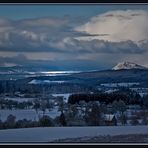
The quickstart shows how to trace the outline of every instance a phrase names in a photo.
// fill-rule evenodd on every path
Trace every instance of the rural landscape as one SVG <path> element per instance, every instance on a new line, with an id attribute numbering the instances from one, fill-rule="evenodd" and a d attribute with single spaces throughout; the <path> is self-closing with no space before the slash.
<path id="1" fill-rule="evenodd" d="M 15 143 L 19 142 L 30 143 L 109 143 L 148 143 L 148 62 L 147 58 L 148 54 L 148 44 L 147 27 L 144 22 L 148 23 L 148 7 L 142 5 L 138 7 L 130 5 L 86 5 L 35 5 L 0 5 L 0 143 Z M 20 11 L 19 15 L 16 10 Z"/>

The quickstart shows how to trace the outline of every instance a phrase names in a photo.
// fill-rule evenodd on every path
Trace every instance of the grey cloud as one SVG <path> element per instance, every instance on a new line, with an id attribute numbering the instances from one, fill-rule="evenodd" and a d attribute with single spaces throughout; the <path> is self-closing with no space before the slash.
<path id="1" fill-rule="evenodd" d="M 11 25 L 12 28 L 8 30 L 9 29 L 4 30 L 3 26 L 0 26 L 0 31 L 2 28 L 3 32 L 0 32 L 0 50 L 3 51 L 21 51 L 19 52 L 26 51 L 26 52 L 33 51 L 53 51 L 57 52 L 57 51 L 61 52 L 62 51 L 63 53 L 63 49 L 53 49 L 53 44 L 55 44 L 59 42 L 64 38 L 68 36 L 74 37 L 75 36 L 83 36 L 86 34 L 84 33 L 80 33 L 72 30 L 72 28 L 70 25 L 68 18 L 65 19 L 61 18 L 54 18 L 48 17 L 50 18 L 42 18 L 17 21 L 5 21 L 5 28 L 8 28 Z M 0 22 L 2 21 L 1 19 Z"/>
<path id="2" fill-rule="evenodd" d="M 90 37 L 105 36 L 109 36 L 111 35 L 106 33 L 102 34 L 96 33 L 96 34 L 78 31 L 75 31 L 74 27 L 81 23 L 77 20 L 82 20 L 81 24 L 82 23 L 86 20 L 88 19 L 85 18 L 83 19 L 79 17 L 75 18 L 68 16 L 66 17 L 61 18 L 47 17 L 43 18 L 27 19 L 18 21 L 14 21 L 0 18 L 0 30 L 3 30 L 3 32 L 0 31 L 0 51 L 23 52 L 41 52 L 45 51 L 48 52 L 71 53 L 75 52 L 86 53 L 136 53 L 142 53 L 146 51 L 146 50 L 145 46 L 138 46 L 132 41 L 111 42 L 103 40 L 96 39 L 90 40 L 80 40 L 75 38 L 80 37 Z M 5 29 L 2 28 L 5 27 Z"/>
<path id="3" fill-rule="evenodd" d="M 115 17 L 116 17 L 124 19 L 133 19 L 130 17 L 134 17 L 141 16 L 141 14 L 137 12 L 137 13 L 133 11 L 134 12 L 132 12 L 127 16 L 123 15 L 122 13 L 118 14 L 114 13 L 116 12 L 114 11 L 110 12 L 109 14 L 105 14 L 104 17 L 112 17 L 110 18 Z M 127 12 L 130 12 L 132 10 L 127 10 Z M 118 11 L 117 9 L 116 11 Z M 120 10 L 119 9 L 119 11 L 120 11 Z"/>
<path id="4" fill-rule="evenodd" d="M 114 42 L 110 42 L 102 40 L 98 40 L 96 39 L 88 41 L 84 40 L 80 40 L 72 39 L 68 42 L 67 47 L 71 47 L 69 46 L 70 42 L 73 42 L 71 43 L 73 46 L 71 48 L 73 48 L 74 51 L 78 50 L 83 52 L 96 53 L 131 53 L 129 54 L 136 53 L 143 53 L 147 50 L 142 48 L 141 48 L 137 46 L 138 45 L 133 42 L 134 41 L 127 40 L 129 41 Z"/>
<path id="5" fill-rule="evenodd" d="M 0 57 L 0 63 L 5 63 L 6 62 L 18 64 L 18 63 L 22 64 L 20 63 L 25 62 L 28 60 L 26 56 L 22 54 L 18 54 L 17 56 L 11 57 Z"/>

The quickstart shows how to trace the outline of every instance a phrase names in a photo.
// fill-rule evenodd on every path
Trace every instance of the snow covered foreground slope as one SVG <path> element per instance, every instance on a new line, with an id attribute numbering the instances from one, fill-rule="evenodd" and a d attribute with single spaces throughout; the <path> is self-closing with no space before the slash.
<path id="1" fill-rule="evenodd" d="M 57 139 L 72 138 L 82 137 L 86 136 L 90 136 L 109 135 L 113 136 L 116 135 L 138 134 L 148 134 L 148 126 L 111 126 L 105 127 L 101 126 L 103 127 L 48 127 L 32 128 L 20 129 L 16 129 L 0 130 L 0 143 L 9 142 L 49 142 Z"/>

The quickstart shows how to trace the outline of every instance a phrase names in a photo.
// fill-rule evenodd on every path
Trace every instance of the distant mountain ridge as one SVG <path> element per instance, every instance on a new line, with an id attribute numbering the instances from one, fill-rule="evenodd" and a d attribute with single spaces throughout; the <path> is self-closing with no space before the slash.
<path id="1" fill-rule="evenodd" d="M 112 70 L 116 70 L 129 69 L 148 69 L 148 68 L 132 62 L 124 61 L 126 62 L 121 62 L 117 64 L 117 65 L 112 68 Z"/>

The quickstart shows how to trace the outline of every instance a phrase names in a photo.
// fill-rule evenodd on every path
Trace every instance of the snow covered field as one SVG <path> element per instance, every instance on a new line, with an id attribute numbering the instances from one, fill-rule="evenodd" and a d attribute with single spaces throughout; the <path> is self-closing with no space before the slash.
<path id="1" fill-rule="evenodd" d="M 36 99 L 34 98 L 29 98 L 15 97 L 3 97 L 3 99 L 8 100 L 16 101 L 21 103 L 22 102 L 29 102 L 27 101 L 31 102 Z"/>
<path id="2" fill-rule="evenodd" d="M 67 93 L 63 94 L 52 94 L 52 96 L 57 97 L 63 97 L 65 102 L 68 102 L 68 99 L 71 94 L 72 93 Z"/>
<path id="3" fill-rule="evenodd" d="M 104 127 L 106 126 L 98 127 L 92 127 L 88 126 L 90 127 L 44 127 L 34 128 L 18 129 L 14 129 L 0 130 L 0 141 L 1 143 L 6 142 L 46 142 L 50 142 L 54 140 L 68 138 L 74 138 L 88 136 L 92 137 L 95 136 L 112 135 L 110 136 L 118 135 L 137 134 L 148 134 L 148 126 L 110 126 Z"/>
<path id="4" fill-rule="evenodd" d="M 129 87 L 135 85 L 139 85 L 139 83 L 138 82 L 130 83 L 126 82 L 128 83 L 125 82 L 123 83 L 108 83 L 100 84 L 101 86 L 108 87 L 119 87 L 117 86 L 124 87 Z"/>
<path id="5" fill-rule="evenodd" d="M 0 110 L 0 120 L 5 121 L 10 114 L 14 115 L 16 118 L 16 120 L 23 120 L 24 118 L 28 120 L 31 120 L 36 121 L 40 118 L 38 117 L 41 117 L 43 116 L 43 112 L 42 111 L 38 111 L 38 113 L 36 113 L 36 111 L 32 109 L 27 109 L 21 110 L 23 109 L 14 110 L 2 109 L 4 110 Z M 49 112 L 50 111 L 46 110 L 45 115 L 47 115 L 51 117 L 51 118 L 55 118 L 56 116 L 60 115 L 60 111 L 59 113 L 57 108 L 56 108 L 54 109 L 53 110 Z"/>
<path id="6" fill-rule="evenodd" d="M 148 88 L 129 88 L 132 90 L 137 91 L 135 92 L 139 93 L 139 94 L 142 98 L 144 95 L 148 95 Z"/>

